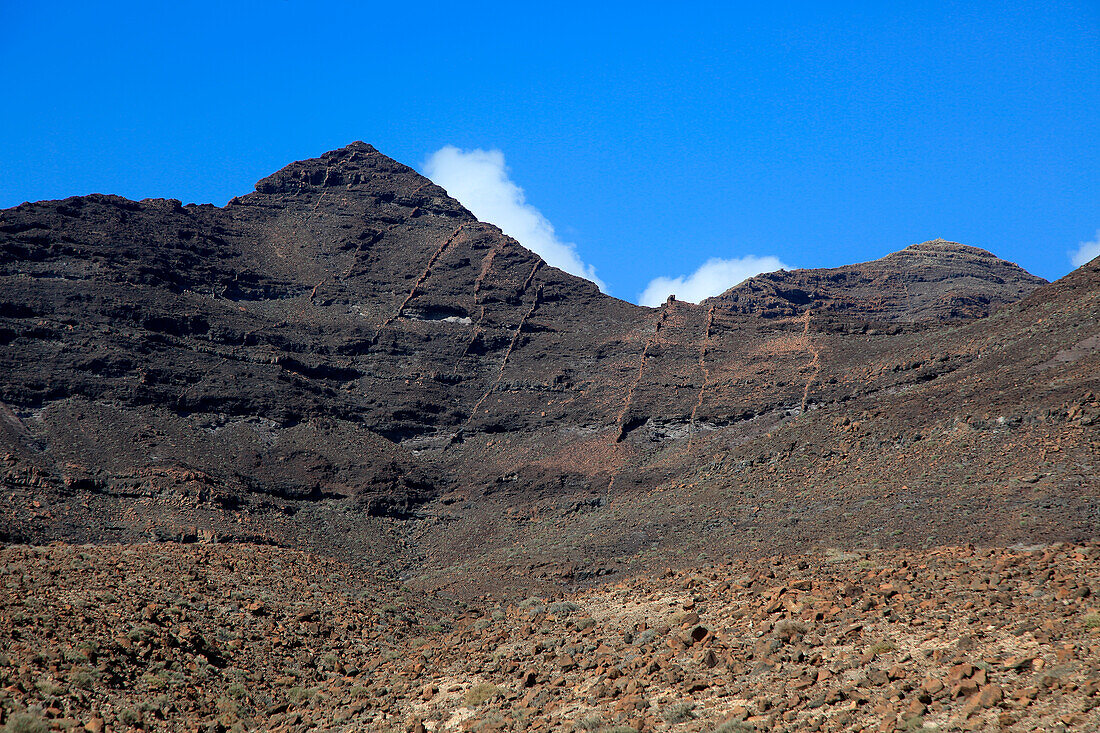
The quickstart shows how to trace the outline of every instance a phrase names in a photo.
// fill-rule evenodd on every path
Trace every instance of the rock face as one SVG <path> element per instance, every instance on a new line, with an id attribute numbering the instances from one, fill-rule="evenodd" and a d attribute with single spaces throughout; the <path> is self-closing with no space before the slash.
<path id="1" fill-rule="evenodd" d="M 757 554 L 821 544 L 872 546 L 1091 538 L 1100 504 L 1095 465 L 1100 365 L 1097 326 L 1100 261 L 1048 286 L 980 250 L 942 243 L 918 245 L 840 278 L 802 274 L 810 302 L 778 307 L 779 280 L 749 298 L 744 287 L 698 306 L 675 302 L 650 310 L 602 295 L 593 284 L 553 269 L 491 225 L 479 222 L 436 185 L 361 142 L 318 158 L 290 164 L 223 208 L 99 195 L 23 205 L 0 215 L 0 539 L 26 541 L 251 541 L 319 551 L 363 565 L 381 564 L 412 583 L 469 595 L 493 588 L 563 587 L 697 555 Z M 909 289 L 904 299 L 886 286 L 896 281 Z"/>
<path id="2" fill-rule="evenodd" d="M 767 317 L 791 317 L 810 310 L 820 313 L 836 313 L 851 317 L 900 322 L 937 321 L 986 317 L 994 309 L 1021 300 L 1046 281 L 981 249 L 938 239 L 914 245 L 875 261 L 836 268 L 783 271 L 758 275 L 707 301 L 741 312 L 758 314 Z"/>

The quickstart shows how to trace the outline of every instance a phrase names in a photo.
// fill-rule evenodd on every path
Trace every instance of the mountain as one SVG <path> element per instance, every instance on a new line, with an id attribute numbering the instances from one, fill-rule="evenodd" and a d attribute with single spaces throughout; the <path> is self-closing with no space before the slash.
<path id="1" fill-rule="evenodd" d="M 916 547 L 964 542 L 1005 543 L 1092 538 L 1100 509 L 1096 465 L 1100 261 L 1049 285 L 978 249 L 939 241 L 914 246 L 866 266 L 763 275 L 698 306 L 674 301 L 652 310 L 605 296 L 591 283 L 554 269 L 493 226 L 478 221 L 442 189 L 363 142 L 282 168 L 224 207 L 98 195 L 27 204 L 0 213 L 0 532 L 7 541 L 129 542 L 163 540 L 265 543 L 314 551 L 395 574 L 411 585 L 461 595 L 567 587 L 661 563 L 840 546 Z"/>
<path id="2" fill-rule="evenodd" d="M 835 268 L 782 271 L 755 276 L 708 301 L 727 308 L 768 317 L 790 317 L 812 309 L 819 314 L 836 313 L 851 317 L 902 322 L 978 318 L 986 316 L 995 309 L 1022 299 L 1046 281 L 981 249 L 939 239 L 914 245 L 875 261 Z"/>

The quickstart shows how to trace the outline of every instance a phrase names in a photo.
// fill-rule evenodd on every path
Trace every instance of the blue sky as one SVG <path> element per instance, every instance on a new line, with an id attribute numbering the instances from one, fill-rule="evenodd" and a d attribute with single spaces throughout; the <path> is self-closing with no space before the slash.
<path id="1" fill-rule="evenodd" d="M 93 192 L 223 203 L 281 165 L 361 139 L 419 170 L 443 147 L 501 152 L 509 182 L 523 189 L 523 199 L 614 295 L 635 301 L 653 278 L 688 276 L 709 259 L 771 258 L 793 267 L 821 267 L 870 259 L 935 236 L 981 246 L 1051 280 L 1072 269 L 1070 254 L 1100 230 L 1100 6 L 1095 2 L 839 3 L 556 3 L 542 8 L 512 3 L 337 3 L 270 0 L 256 3 L 0 3 L 0 58 L 5 74 L 0 131 L 0 205 Z"/>

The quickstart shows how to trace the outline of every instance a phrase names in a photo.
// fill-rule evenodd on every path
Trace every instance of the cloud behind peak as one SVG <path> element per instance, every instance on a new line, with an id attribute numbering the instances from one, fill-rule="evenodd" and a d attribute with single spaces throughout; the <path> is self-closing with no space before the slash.
<path id="1" fill-rule="evenodd" d="M 464 150 L 448 145 L 431 154 L 423 165 L 423 174 L 443 188 L 481 220 L 496 225 L 504 232 L 538 255 L 550 265 L 566 272 L 593 281 L 602 291 L 607 292 L 606 284 L 596 276 L 594 267 L 582 261 L 573 243 L 562 241 L 549 221 L 539 210 L 527 202 L 523 189 L 511 180 L 503 152 L 499 150 Z"/>
<path id="2" fill-rule="evenodd" d="M 1096 237 L 1093 241 L 1084 242 L 1080 242 L 1078 248 L 1070 253 L 1071 262 L 1075 268 L 1080 267 L 1089 262 L 1100 255 L 1100 230 L 1097 230 Z"/>
<path id="3" fill-rule="evenodd" d="M 658 308 L 672 293 L 679 300 L 697 303 L 709 297 L 715 296 L 757 274 L 790 268 L 774 256 L 763 256 L 747 255 L 740 258 L 727 259 L 711 258 L 689 275 L 683 275 L 673 278 L 663 276 L 653 279 L 639 296 L 638 304 Z"/>

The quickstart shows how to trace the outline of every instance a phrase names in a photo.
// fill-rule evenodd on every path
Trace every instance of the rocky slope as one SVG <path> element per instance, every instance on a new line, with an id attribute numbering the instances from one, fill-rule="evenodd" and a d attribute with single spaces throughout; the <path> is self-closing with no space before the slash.
<path id="1" fill-rule="evenodd" d="M 822 547 L 920 547 L 973 541 L 991 545 L 1093 538 L 1100 514 L 1096 464 L 1100 382 L 1100 261 L 1048 286 L 978 249 L 930 242 L 864 267 L 866 284 L 821 290 L 820 305 L 741 307 L 718 300 L 646 309 L 604 296 L 590 283 L 555 270 L 490 225 L 478 222 L 440 188 L 361 142 L 282 169 L 224 208 L 95 196 L 29 204 L 0 213 L 0 535 L 8 541 L 237 541 L 309 549 L 365 567 L 380 567 L 420 588 L 465 596 L 556 591 L 651 566 Z M 865 295 L 900 271 L 912 274 L 905 299 L 869 309 Z M 982 309 L 941 310 L 956 281 Z M 978 320 L 970 317 L 1031 292 Z"/>
<path id="2" fill-rule="evenodd" d="M 10 731 L 248 730 L 439 731 L 747 732 L 751 731 L 1096 730 L 1100 725 L 1100 547 L 1064 545 L 1023 549 L 946 548 L 911 552 L 826 552 L 658 572 L 573 595 L 462 607 L 385 583 L 319 556 L 251 545 L 201 547 L 161 544 L 0 549 L 0 721 Z"/>
<path id="3" fill-rule="evenodd" d="M 937 321 L 985 317 L 996 308 L 1019 301 L 1045 282 L 1014 264 L 1000 259 L 985 250 L 942 240 L 913 245 L 875 261 L 836 268 L 783 271 L 758 275 L 707 301 L 738 311 L 769 317 L 796 316 L 809 310 L 819 313 L 842 313 L 851 317 L 898 322 Z"/>

